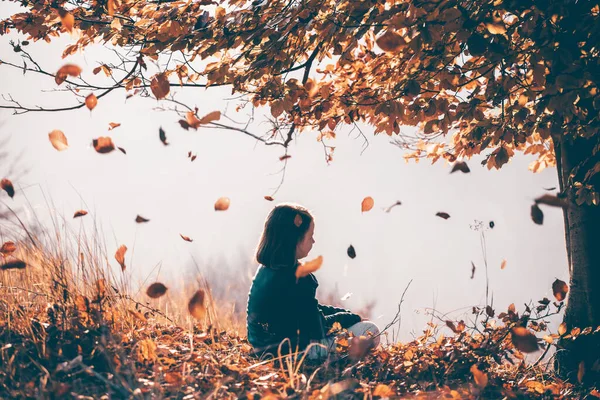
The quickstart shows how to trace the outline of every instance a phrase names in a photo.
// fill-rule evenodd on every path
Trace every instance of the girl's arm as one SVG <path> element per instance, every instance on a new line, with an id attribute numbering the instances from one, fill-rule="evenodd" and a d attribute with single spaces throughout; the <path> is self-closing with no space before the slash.
<path id="1" fill-rule="evenodd" d="M 318 306 L 322 313 L 326 316 L 334 314 L 340 312 L 350 312 L 349 310 L 338 307 L 327 305 L 319 304 Z"/>

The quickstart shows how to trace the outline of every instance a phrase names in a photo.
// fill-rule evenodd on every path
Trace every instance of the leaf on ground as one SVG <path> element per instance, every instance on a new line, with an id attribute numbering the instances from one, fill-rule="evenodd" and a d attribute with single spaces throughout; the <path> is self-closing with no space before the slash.
<path id="1" fill-rule="evenodd" d="M 92 143 L 94 148 L 98 153 L 103 154 L 109 153 L 115 149 L 115 146 L 110 137 L 98 137 L 97 139 L 93 139 Z"/>
<path id="2" fill-rule="evenodd" d="M 353 245 L 350 245 L 347 250 L 347 255 L 352 259 L 354 259 L 356 257 L 356 253 L 355 249 Z"/>
<path id="3" fill-rule="evenodd" d="M 0 265 L 0 270 L 20 269 L 24 269 L 27 265 L 24 261 L 16 259 L 15 259 L 8 261 Z"/>
<path id="4" fill-rule="evenodd" d="M 137 223 L 145 223 L 150 221 L 150 220 L 139 215 L 137 215 L 135 221 Z"/>
<path id="5" fill-rule="evenodd" d="M 200 320 L 205 317 L 207 312 L 207 308 L 205 302 L 206 298 L 204 290 L 198 289 L 191 298 L 188 303 L 188 310 L 190 314 L 196 319 Z"/>
<path id="6" fill-rule="evenodd" d="M 57 85 L 61 85 L 67 78 L 69 76 L 76 77 L 81 74 L 82 70 L 79 66 L 72 64 L 65 64 L 59 69 L 55 75 L 55 81 Z"/>
<path id="7" fill-rule="evenodd" d="M 457 171 L 459 171 L 463 173 L 468 173 L 470 172 L 470 168 L 468 167 L 467 163 L 463 161 L 459 161 L 454 164 L 450 173 L 452 174 L 453 173 Z"/>
<path id="8" fill-rule="evenodd" d="M 180 234 L 181 238 L 185 241 L 189 242 L 193 242 L 193 238 L 192 240 L 190 237 L 182 235 L 183 234 Z"/>
<path id="9" fill-rule="evenodd" d="M 88 213 L 87 211 L 83 210 L 79 210 L 75 212 L 73 218 L 81 217 L 87 215 Z"/>
<path id="10" fill-rule="evenodd" d="M 396 395 L 395 391 L 387 385 L 383 384 L 378 384 L 372 394 L 374 396 L 382 397 L 383 398 L 387 398 L 392 397 Z"/>
<path id="11" fill-rule="evenodd" d="M 564 281 L 557 279 L 553 282 L 552 287 L 553 293 L 558 302 L 559 301 L 564 301 L 569 290 L 569 289 L 568 285 Z"/>
<path id="12" fill-rule="evenodd" d="M 528 329 L 523 327 L 514 327 L 511 331 L 511 340 L 514 346 L 520 351 L 524 353 L 529 353 L 534 352 L 538 350 L 538 345 L 536 336 Z"/>
<path id="13" fill-rule="evenodd" d="M 150 298 L 158 298 L 164 295 L 168 289 L 165 285 L 159 282 L 155 282 L 148 286 L 146 293 Z"/>
<path id="14" fill-rule="evenodd" d="M 542 225 L 544 219 L 544 215 L 542 211 L 537 204 L 533 204 L 531 207 L 531 218 L 535 224 Z"/>
<path id="15" fill-rule="evenodd" d="M 125 271 L 126 267 L 125 262 L 125 252 L 127 251 L 127 247 L 125 245 L 121 245 L 117 250 L 115 254 L 115 258 L 116 260 L 120 265 L 122 269 L 122 271 Z"/>
<path id="16" fill-rule="evenodd" d="M 450 218 L 450 215 L 448 213 L 444 212 L 437 212 L 436 215 L 437 216 L 446 220 Z"/>
<path id="17" fill-rule="evenodd" d="M 230 206 L 230 199 L 227 197 L 221 197 L 216 201 L 214 205 L 214 209 L 217 211 L 227 211 Z"/>
<path id="18" fill-rule="evenodd" d="M 93 94 L 90 94 L 86 97 L 85 102 L 86 107 L 91 111 L 92 110 L 95 108 L 98 102 L 98 100 L 96 96 L 92 93 Z"/>
<path id="19" fill-rule="evenodd" d="M 67 139 L 64 133 L 60 130 L 53 130 L 48 134 L 49 138 L 50 141 L 52 145 L 56 150 L 61 151 L 65 150 L 69 147 Z"/>
<path id="20" fill-rule="evenodd" d="M 361 203 L 361 211 L 363 212 L 367 212 L 371 210 L 374 206 L 374 200 L 372 197 L 368 196 L 364 198 Z"/>
<path id="21" fill-rule="evenodd" d="M 11 241 L 8 241 L 4 243 L 3 244 L 0 248 L 0 254 L 4 255 L 2 256 L 7 256 L 12 254 L 12 253 L 16 251 L 16 247 L 15 243 Z"/>
<path id="22" fill-rule="evenodd" d="M 323 261 L 323 256 L 319 256 L 312 260 L 305 263 L 299 265 L 296 270 L 296 278 L 300 279 L 301 278 L 307 276 L 321 268 Z"/>
<path id="23" fill-rule="evenodd" d="M 14 187 L 12 183 L 9 179 L 5 178 L 3 178 L 0 182 L 0 188 L 2 189 L 12 198 L 14 197 L 15 191 Z"/>

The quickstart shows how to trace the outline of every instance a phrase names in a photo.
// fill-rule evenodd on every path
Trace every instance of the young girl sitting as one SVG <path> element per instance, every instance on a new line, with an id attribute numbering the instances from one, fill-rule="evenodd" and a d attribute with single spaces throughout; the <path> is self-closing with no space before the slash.
<path id="1" fill-rule="evenodd" d="M 287 338 L 281 349 L 282 353 L 302 351 L 313 341 L 325 346 L 312 345 L 307 353 L 310 359 L 323 359 L 335 348 L 335 337 L 326 335 L 336 321 L 356 336 L 367 336 L 367 331 L 376 336 L 379 332 L 375 324 L 365 321 L 358 315 L 344 309 L 319 304 L 315 296 L 318 283 L 316 278 L 313 274 L 297 279 L 296 272 L 300 260 L 307 256 L 314 243 L 313 235 L 315 227 L 314 219 L 308 210 L 298 205 L 290 204 L 280 204 L 272 210 L 266 220 L 263 232 L 255 254 L 259 265 L 250 290 L 247 311 L 247 323 L 248 339 L 258 355 L 268 352 L 276 355 L 280 344 Z M 379 342 L 378 336 L 372 340 L 371 346 L 377 346 Z"/>

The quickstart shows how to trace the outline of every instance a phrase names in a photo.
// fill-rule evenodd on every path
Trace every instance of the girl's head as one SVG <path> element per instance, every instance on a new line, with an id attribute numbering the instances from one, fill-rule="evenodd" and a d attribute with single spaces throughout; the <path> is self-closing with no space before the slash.
<path id="1" fill-rule="evenodd" d="M 264 229 L 257 249 L 256 256 L 257 262 L 268 267 L 279 267 L 294 266 L 297 260 L 301 259 L 307 256 L 311 249 L 314 242 L 313 236 L 314 228 L 314 219 L 307 209 L 298 205 L 286 203 L 277 205 L 270 213 L 266 219 Z"/>

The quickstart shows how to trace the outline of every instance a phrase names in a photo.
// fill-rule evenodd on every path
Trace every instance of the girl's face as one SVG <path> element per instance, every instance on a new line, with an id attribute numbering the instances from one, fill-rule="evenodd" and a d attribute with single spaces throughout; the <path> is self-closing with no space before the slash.
<path id="1" fill-rule="evenodd" d="M 296 259 L 299 260 L 305 258 L 309 253 L 315 241 L 313 237 L 315 225 L 314 226 L 314 221 L 311 221 L 310 225 L 306 233 L 302 239 L 298 242 L 296 249 Z"/>

